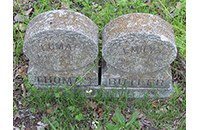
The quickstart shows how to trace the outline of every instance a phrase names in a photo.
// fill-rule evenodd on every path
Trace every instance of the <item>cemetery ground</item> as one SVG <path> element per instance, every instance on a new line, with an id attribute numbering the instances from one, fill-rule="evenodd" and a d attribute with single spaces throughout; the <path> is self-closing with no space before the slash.
<path id="1" fill-rule="evenodd" d="M 124 129 L 138 129 L 143 130 L 147 129 L 152 130 L 160 129 L 164 130 L 173 129 L 186 129 L 186 30 L 186 0 L 109 0 L 105 1 L 99 0 L 95 0 L 91 1 L 87 0 L 57 0 L 53 1 L 47 0 L 14 0 L 13 5 L 13 128 L 26 130 L 53 129 L 119 129 L 120 127 L 124 127 Z M 148 98 L 148 94 L 144 99 L 129 99 L 126 92 L 122 93 L 119 97 L 115 97 L 116 93 L 114 90 L 112 94 L 104 94 L 102 98 L 102 91 L 96 91 L 91 93 L 97 93 L 97 97 L 90 97 L 90 91 L 85 92 L 80 90 L 76 91 L 72 90 L 59 90 L 59 88 L 44 88 L 40 90 L 31 85 L 27 78 L 27 72 L 29 60 L 23 53 L 23 44 L 27 23 L 33 18 L 44 11 L 63 9 L 76 11 L 81 13 L 93 20 L 99 29 L 99 59 L 100 57 L 99 67 L 102 61 L 101 54 L 101 38 L 103 27 L 111 20 L 124 14 L 133 13 L 148 13 L 159 16 L 170 23 L 174 30 L 176 43 L 178 51 L 176 60 L 171 64 L 172 78 L 175 90 L 171 97 L 165 98 Z"/>

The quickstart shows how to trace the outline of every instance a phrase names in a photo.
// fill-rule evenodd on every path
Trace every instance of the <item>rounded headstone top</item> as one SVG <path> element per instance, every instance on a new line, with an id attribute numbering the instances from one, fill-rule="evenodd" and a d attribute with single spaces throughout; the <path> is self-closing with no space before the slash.
<path id="1" fill-rule="evenodd" d="M 122 71 L 127 72 L 138 74 L 143 74 L 156 71 L 161 69 L 173 62 L 176 57 L 177 52 L 175 40 L 173 30 L 169 23 L 157 16 L 149 14 L 141 13 L 135 13 L 131 14 L 128 14 L 118 17 L 111 21 L 104 27 L 102 35 L 102 54 L 105 61 L 113 67 Z"/>
<path id="2" fill-rule="evenodd" d="M 23 50 L 25 54 L 33 63 L 35 67 L 50 71 L 72 71 L 83 67 L 93 62 L 97 58 L 98 52 L 98 28 L 96 24 L 90 19 L 84 15 L 77 12 L 66 10 L 55 10 L 46 12 L 40 14 L 32 19 L 28 24 L 24 41 Z"/>

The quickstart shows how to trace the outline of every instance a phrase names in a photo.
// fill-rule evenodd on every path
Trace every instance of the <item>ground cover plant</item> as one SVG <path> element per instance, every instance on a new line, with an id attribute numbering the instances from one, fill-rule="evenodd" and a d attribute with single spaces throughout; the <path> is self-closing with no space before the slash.
<path id="1" fill-rule="evenodd" d="M 139 130 L 152 129 L 150 130 L 159 129 L 165 130 L 172 129 L 186 129 L 186 56 L 186 0 L 14 0 L 13 3 L 13 128 L 16 129 L 30 130 L 43 129 L 85 129 L 83 130 L 98 129 L 100 130 L 105 129 L 134 129 Z M 116 92 L 106 94 L 102 97 L 103 93 L 98 91 L 92 92 L 89 90 L 85 92 L 81 90 L 75 91 L 76 85 L 72 86 L 70 90 L 61 90 L 59 87 L 55 88 L 48 88 L 44 86 L 41 90 L 36 88 L 27 80 L 28 59 L 23 53 L 23 44 L 27 23 L 33 18 L 44 11 L 63 9 L 76 11 L 85 15 L 94 21 L 97 25 L 99 29 L 99 58 L 100 65 L 102 60 L 101 55 L 101 33 L 105 25 L 111 20 L 124 14 L 133 13 L 148 13 L 159 16 L 169 22 L 173 28 L 175 34 L 175 38 L 178 51 L 176 60 L 171 65 L 172 75 L 175 91 L 171 97 L 165 98 L 156 98 L 150 99 L 147 94 L 146 97 L 142 99 L 128 99 L 127 92 L 125 92 L 119 97 L 115 97 Z M 90 93 L 96 93 L 97 97 L 92 97 Z M 81 81 L 81 77 L 76 77 Z"/>

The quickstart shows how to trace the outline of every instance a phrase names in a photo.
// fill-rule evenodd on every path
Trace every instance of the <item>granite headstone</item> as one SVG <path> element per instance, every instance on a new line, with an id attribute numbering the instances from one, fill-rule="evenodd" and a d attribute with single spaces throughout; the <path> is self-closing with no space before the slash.
<path id="1" fill-rule="evenodd" d="M 91 64 L 94 64 L 97 59 L 98 51 L 98 28 L 96 24 L 90 19 L 82 14 L 73 11 L 65 10 L 55 10 L 42 13 L 32 19 L 28 24 L 26 32 L 24 41 L 23 50 L 25 54 L 29 59 L 28 79 L 35 86 L 49 85 L 64 84 L 70 86 L 74 84 L 77 80 L 77 76 L 81 77 L 91 68 Z M 99 69 L 95 68 L 89 72 L 83 79 L 85 82 L 78 83 L 77 85 L 85 86 L 98 85 L 99 80 L 98 77 L 98 70 Z"/>
<path id="2" fill-rule="evenodd" d="M 136 97 L 143 97 L 145 93 L 148 93 L 150 97 L 155 97 L 155 94 L 162 97 L 167 97 L 171 95 L 173 90 L 171 68 L 170 70 L 170 65 L 176 57 L 177 52 L 173 30 L 169 23 L 157 16 L 149 14 L 141 13 L 135 13 L 123 15 L 112 20 L 104 27 L 102 35 L 102 54 L 104 61 L 102 66 L 101 75 L 101 83 L 107 90 L 115 88 L 120 90 L 123 87 L 127 87 L 127 89 L 134 93 Z"/>

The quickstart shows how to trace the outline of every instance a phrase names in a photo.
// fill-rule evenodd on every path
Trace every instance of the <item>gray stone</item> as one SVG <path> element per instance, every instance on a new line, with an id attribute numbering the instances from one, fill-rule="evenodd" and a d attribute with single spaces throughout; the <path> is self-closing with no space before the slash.
<path id="1" fill-rule="evenodd" d="M 167 97 L 171 95 L 173 90 L 171 71 L 169 65 L 173 62 L 176 57 L 177 50 L 174 35 L 173 30 L 169 23 L 157 16 L 149 14 L 141 13 L 135 13 L 133 14 L 129 14 L 123 15 L 109 22 L 104 28 L 102 34 L 102 56 L 105 61 L 103 64 L 101 72 L 101 85 L 104 85 L 106 87 L 126 87 L 132 91 L 136 92 L 135 95 L 142 94 L 140 91 L 148 91 L 146 92 L 154 91 L 162 89 L 167 91 L 159 92 L 159 96 L 163 97 Z M 151 95 L 152 98 L 156 95 Z"/>
<path id="2" fill-rule="evenodd" d="M 73 85 L 76 80 L 77 82 L 77 76 L 82 76 L 91 68 L 91 64 L 93 64 L 97 58 L 98 52 L 98 28 L 94 22 L 84 15 L 77 12 L 66 10 L 54 10 L 52 11 L 45 12 L 33 18 L 29 23 L 27 27 L 24 43 L 23 50 L 25 54 L 29 59 L 29 67 L 28 71 L 29 75 L 28 77 L 32 84 L 36 86 L 45 85 L 65 84 L 68 86 Z M 98 85 L 98 70 L 99 69 L 95 68 L 87 74 L 83 79 L 87 84 L 83 84 L 79 83 L 79 85 Z"/>

